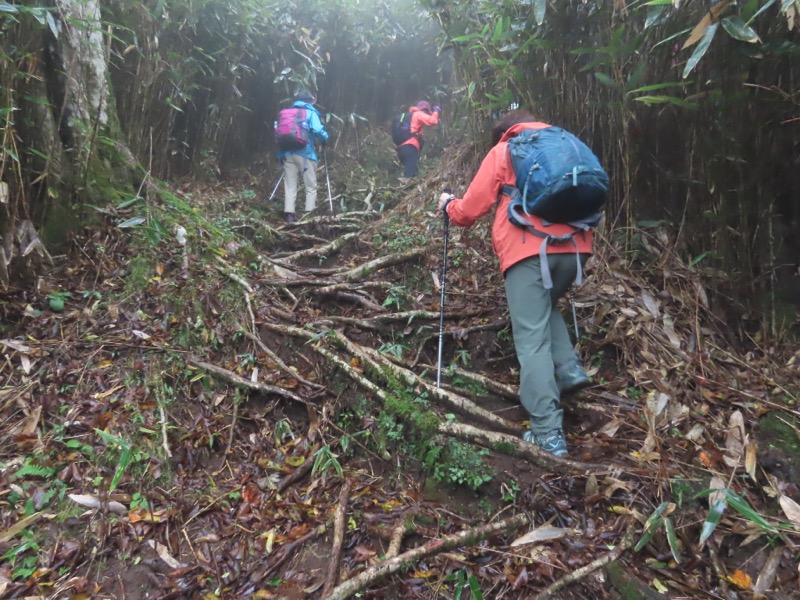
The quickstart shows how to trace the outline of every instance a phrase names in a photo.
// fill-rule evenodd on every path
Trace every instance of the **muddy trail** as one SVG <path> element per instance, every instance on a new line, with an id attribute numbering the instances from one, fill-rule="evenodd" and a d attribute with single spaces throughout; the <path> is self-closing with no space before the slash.
<path id="1" fill-rule="evenodd" d="M 800 598 L 797 557 L 800 534 L 798 355 L 766 338 L 731 329 L 718 309 L 717 285 L 726 274 L 686 264 L 662 228 L 618 231 L 607 222 L 598 231 L 598 252 L 586 268 L 587 281 L 574 292 L 578 348 L 595 384 L 564 403 L 570 460 L 554 458 L 520 439 L 527 422 L 517 396 L 517 366 L 500 275 L 491 247 L 488 217 L 467 231 L 451 227 L 444 312 L 442 387 L 436 388 L 443 226 L 434 199 L 446 185 L 460 192 L 476 165 L 445 162 L 410 184 L 398 185 L 386 174 L 392 163 L 368 173 L 345 151 L 332 155 L 330 198 L 322 173 L 318 209 L 292 225 L 282 223 L 280 198 L 267 202 L 276 180 L 273 165 L 256 166 L 225 182 L 186 182 L 123 206 L 98 207 L 103 224 L 72 242 L 41 277 L 3 292 L 0 476 L 0 596 L 71 598 L 507 598 Z M 380 136 L 363 140 L 367 149 L 391 146 Z"/>

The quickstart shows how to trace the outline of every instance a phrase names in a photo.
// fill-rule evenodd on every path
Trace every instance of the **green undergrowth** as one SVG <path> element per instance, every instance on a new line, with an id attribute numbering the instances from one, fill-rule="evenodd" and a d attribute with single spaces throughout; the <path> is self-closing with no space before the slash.
<path id="1" fill-rule="evenodd" d="M 486 462 L 487 451 L 440 434 L 438 430 L 443 418 L 433 410 L 426 392 L 419 393 L 384 372 L 384 377 L 388 381 L 386 400 L 378 416 L 376 438 L 380 448 L 388 452 L 403 455 L 418 463 L 422 470 L 440 484 L 463 486 L 476 490 L 492 479 L 491 470 Z M 444 419 L 454 419 L 454 415 L 446 415 Z"/>

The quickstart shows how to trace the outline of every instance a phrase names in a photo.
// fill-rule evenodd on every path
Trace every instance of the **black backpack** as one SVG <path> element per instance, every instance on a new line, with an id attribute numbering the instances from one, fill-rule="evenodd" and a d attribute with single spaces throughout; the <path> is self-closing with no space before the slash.
<path id="1" fill-rule="evenodd" d="M 393 143 L 396 145 L 400 145 L 412 138 L 411 129 L 412 112 L 405 112 L 394 116 L 391 125 L 391 132 Z"/>

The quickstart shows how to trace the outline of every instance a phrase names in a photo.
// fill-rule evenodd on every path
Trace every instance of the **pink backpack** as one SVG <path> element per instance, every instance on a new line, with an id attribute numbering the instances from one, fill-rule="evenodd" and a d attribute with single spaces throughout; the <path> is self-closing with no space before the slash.
<path id="1" fill-rule="evenodd" d="M 297 151 L 302 149 L 309 144 L 310 140 L 309 126 L 306 120 L 307 116 L 306 108 L 292 107 L 283 109 L 280 111 L 277 123 L 275 129 L 276 146 L 279 151 Z"/>

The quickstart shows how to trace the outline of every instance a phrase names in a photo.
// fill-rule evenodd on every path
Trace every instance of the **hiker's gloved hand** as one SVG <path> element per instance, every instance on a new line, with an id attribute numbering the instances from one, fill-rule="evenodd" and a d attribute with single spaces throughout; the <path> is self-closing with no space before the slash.
<path id="1" fill-rule="evenodd" d="M 448 204 L 457 198 L 452 194 L 447 192 L 445 192 L 440 195 L 438 206 L 440 210 L 445 211 Z"/>
<path id="2" fill-rule="evenodd" d="M 437 105 L 436 104 L 433 108 L 433 112 L 437 113 L 441 113 L 441 106 Z"/>

